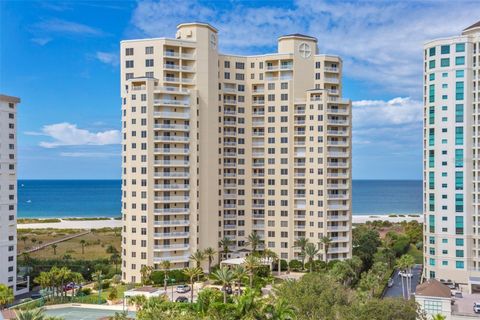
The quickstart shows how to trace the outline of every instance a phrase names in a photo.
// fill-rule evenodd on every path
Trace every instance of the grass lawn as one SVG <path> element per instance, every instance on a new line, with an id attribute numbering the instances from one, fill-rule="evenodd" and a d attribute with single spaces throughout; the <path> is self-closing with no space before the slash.
<path id="1" fill-rule="evenodd" d="M 423 253 L 422 251 L 417 249 L 415 245 L 411 244 L 410 243 L 410 247 L 407 253 L 408 254 L 414 257 L 415 261 L 415 263 L 419 264 L 423 264 Z"/>
<path id="2" fill-rule="evenodd" d="M 60 258 L 64 255 L 69 254 L 72 258 L 83 259 L 109 258 L 110 254 L 106 253 L 106 250 L 109 245 L 113 245 L 119 252 L 121 248 L 121 237 L 119 229 L 115 232 L 113 229 L 101 229 L 79 237 L 65 241 L 57 244 L 56 255 L 54 255 L 54 249 L 50 246 L 30 254 L 31 257 L 42 259 L 55 258 Z M 29 230 L 25 233 L 23 229 L 19 229 L 18 240 L 18 248 L 19 252 L 23 251 L 24 243 L 19 239 L 23 235 L 28 236 L 27 244 L 27 248 L 32 246 L 31 238 L 37 238 L 37 246 L 40 240 L 46 243 L 56 239 L 62 238 L 69 235 L 83 232 L 85 230 L 60 230 L 56 229 L 42 230 Z M 85 240 L 84 252 L 82 255 L 82 249 L 81 240 Z"/>

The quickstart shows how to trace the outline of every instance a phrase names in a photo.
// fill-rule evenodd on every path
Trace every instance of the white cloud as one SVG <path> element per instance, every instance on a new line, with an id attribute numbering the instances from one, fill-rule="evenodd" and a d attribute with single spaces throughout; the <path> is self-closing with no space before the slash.
<path id="1" fill-rule="evenodd" d="M 388 101 L 378 100 L 362 100 L 352 102 L 353 122 L 353 126 L 357 128 L 368 127 L 392 126 L 416 123 L 421 123 L 423 118 L 423 109 L 422 102 L 417 100 L 413 100 L 409 97 L 397 97 Z"/>
<path id="2" fill-rule="evenodd" d="M 95 57 L 96 59 L 103 63 L 112 65 L 113 66 L 117 66 L 119 63 L 119 58 L 118 53 L 106 52 L 97 51 Z"/>
<path id="3" fill-rule="evenodd" d="M 94 36 L 101 36 L 106 34 L 102 30 L 83 24 L 71 21 L 64 20 L 60 19 L 48 19 L 40 22 L 34 25 L 34 29 L 31 31 L 37 32 L 39 31 L 43 33 L 56 33 L 73 35 Z"/>
<path id="4" fill-rule="evenodd" d="M 119 144 L 121 141 L 121 136 L 119 130 L 108 130 L 101 132 L 91 132 L 88 130 L 78 128 L 76 124 L 71 124 L 67 122 L 60 123 L 43 126 L 41 132 L 26 132 L 25 134 L 31 135 L 46 136 L 50 137 L 54 141 L 43 141 L 39 143 L 40 146 L 46 148 L 54 148 L 62 146 L 100 145 L 104 145 Z"/>
<path id="5" fill-rule="evenodd" d="M 216 2 L 182 1 L 174 6 L 167 0 L 140 0 L 132 16 L 131 22 L 136 32 L 131 32 L 133 37 L 145 36 L 150 37 L 173 36 L 176 24 L 193 21 L 206 21 L 219 29 L 220 35 L 219 44 L 223 52 L 244 53 L 260 53 L 276 48 L 275 38 L 283 34 L 297 32 L 309 34 L 318 38 L 318 43 L 321 53 L 339 54 L 344 59 L 344 71 L 348 77 L 368 82 L 372 92 L 388 92 L 396 94 L 413 96 L 419 98 L 421 94 L 422 52 L 423 43 L 428 40 L 458 34 L 480 16 L 480 7 L 477 1 L 462 1 L 461 5 L 453 1 L 426 1 L 422 2 L 408 1 L 401 2 L 389 1 L 325 1 L 298 0 L 289 8 L 279 2 L 261 2 L 261 6 L 249 6 L 251 2 L 226 2 L 220 9 Z"/>
<path id="6" fill-rule="evenodd" d="M 32 38 L 31 41 L 41 46 L 43 46 L 49 43 L 52 39 L 48 37 L 41 37 L 37 38 Z"/>
<path id="7" fill-rule="evenodd" d="M 116 157 L 120 157 L 121 155 L 120 153 L 116 153 L 98 152 L 62 152 L 61 151 L 60 156 L 64 157 L 81 158 L 99 158 Z"/>

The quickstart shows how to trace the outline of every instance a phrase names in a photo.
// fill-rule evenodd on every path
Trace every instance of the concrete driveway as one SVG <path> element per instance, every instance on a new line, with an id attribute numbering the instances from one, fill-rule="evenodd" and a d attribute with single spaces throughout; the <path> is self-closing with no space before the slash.
<path id="1" fill-rule="evenodd" d="M 402 289 L 401 278 L 398 270 L 395 270 L 393 278 L 394 282 L 394 284 L 391 288 L 387 288 L 387 289 L 383 297 L 402 297 Z M 412 269 L 412 273 L 413 275 L 411 285 L 412 285 L 411 292 L 414 293 L 416 289 L 417 284 L 419 283 L 422 271 L 422 266 L 420 265 L 415 265 Z M 406 285 L 406 279 L 404 279 L 404 285 Z"/>

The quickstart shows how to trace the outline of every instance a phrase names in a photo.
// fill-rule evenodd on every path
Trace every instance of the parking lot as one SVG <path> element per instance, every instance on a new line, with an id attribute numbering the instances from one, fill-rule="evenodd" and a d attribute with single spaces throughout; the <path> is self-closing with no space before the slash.
<path id="1" fill-rule="evenodd" d="M 395 270 L 393 278 L 394 282 L 393 286 L 391 288 L 387 288 L 387 289 L 383 297 L 402 297 L 402 288 L 401 279 L 398 270 Z M 420 265 L 415 265 L 412 269 L 412 275 L 413 273 L 411 285 L 412 284 L 411 292 L 414 293 L 416 289 L 416 287 L 420 280 L 420 278 L 422 271 L 422 266 Z M 404 281 L 404 286 L 405 284 L 405 279 Z"/>

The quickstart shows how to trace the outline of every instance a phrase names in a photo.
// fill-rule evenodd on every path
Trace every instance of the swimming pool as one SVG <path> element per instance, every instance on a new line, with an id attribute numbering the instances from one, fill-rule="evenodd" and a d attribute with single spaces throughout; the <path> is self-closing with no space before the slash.
<path id="1" fill-rule="evenodd" d="M 63 318 L 67 320 L 96 320 L 100 318 L 105 317 L 114 316 L 117 311 L 111 310 L 100 309 L 77 307 L 61 307 L 63 308 L 49 309 L 45 310 L 45 316 L 52 316 L 59 317 Z M 129 312 L 128 314 L 130 318 L 135 318 L 135 312 Z"/>

